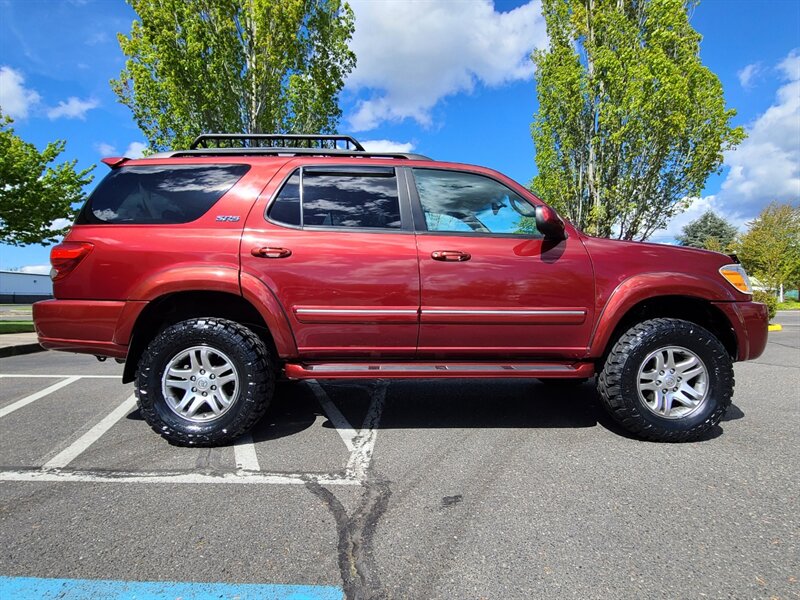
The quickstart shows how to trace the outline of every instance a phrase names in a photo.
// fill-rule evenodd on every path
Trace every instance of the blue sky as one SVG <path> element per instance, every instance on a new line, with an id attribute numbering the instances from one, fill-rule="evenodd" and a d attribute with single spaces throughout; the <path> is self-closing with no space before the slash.
<path id="1" fill-rule="evenodd" d="M 360 60 L 341 97 L 344 116 L 339 130 L 371 142 L 371 147 L 413 150 L 438 159 L 480 164 L 495 168 L 526 184 L 536 172 L 529 126 L 537 105 L 529 53 L 547 42 L 539 2 L 428 0 L 424 2 L 352 0 L 357 20 L 353 47 Z M 118 75 L 124 61 L 116 40 L 117 32 L 128 32 L 136 14 L 121 0 L 0 0 L 0 107 L 15 118 L 15 131 L 40 147 L 57 138 L 68 141 L 64 159 L 77 159 L 80 167 L 98 164 L 95 174 L 102 178 L 107 168 L 98 161 L 103 155 L 136 154 L 144 140 L 126 107 L 118 104 L 107 82 Z M 693 11 L 692 24 L 703 36 L 701 58 L 722 80 L 728 105 L 739 111 L 735 121 L 749 129 L 750 138 L 727 157 L 724 172 L 710 178 L 701 198 L 695 199 L 690 210 L 653 237 L 653 241 L 669 242 L 682 225 L 711 207 L 741 226 L 771 200 L 797 202 L 800 197 L 800 3 L 796 0 L 705 0 Z M 0 269 L 41 267 L 48 263 L 48 250 L 38 246 L 19 248 L 0 246 Z"/>

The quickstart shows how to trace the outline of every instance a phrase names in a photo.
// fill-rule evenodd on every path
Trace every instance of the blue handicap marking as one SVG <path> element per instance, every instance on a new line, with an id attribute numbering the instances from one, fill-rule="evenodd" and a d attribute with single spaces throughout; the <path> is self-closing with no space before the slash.
<path id="1" fill-rule="evenodd" d="M 4 600 L 86 600 L 90 599 L 123 600 L 344 600 L 344 594 L 340 588 L 328 586 L 257 584 L 194 583 L 174 582 L 146 582 L 78 579 L 55 579 L 24 577 L 0 577 L 0 597 Z"/>

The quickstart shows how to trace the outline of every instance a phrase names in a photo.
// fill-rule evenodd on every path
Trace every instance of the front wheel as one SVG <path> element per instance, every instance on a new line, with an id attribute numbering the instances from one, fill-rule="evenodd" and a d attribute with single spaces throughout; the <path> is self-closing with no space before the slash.
<path id="1" fill-rule="evenodd" d="M 653 319 L 638 324 L 626 332 L 613 347 L 598 378 L 598 389 L 603 405 L 613 418 L 627 430 L 641 438 L 655 441 L 678 442 L 695 440 L 719 423 L 731 403 L 734 384 L 734 378 L 731 358 L 719 340 L 707 330 L 691 322 L 675 319 Z"/>
<path id="2" fill-rule="evenodd" d="M 274 379 L 268 352 L 262 340 L 246 327 L 232 321 L 213 318 L 199 318 L 180 322 L 168 327 L 155 337 L 144 352 L 138 366 L 135 386 L 138 405 L 143 418 L 160 435 L 176 445 L 189 446 L 214 446 L 228 443 L 251 428 L 265 413 L 273 393 Z"/>

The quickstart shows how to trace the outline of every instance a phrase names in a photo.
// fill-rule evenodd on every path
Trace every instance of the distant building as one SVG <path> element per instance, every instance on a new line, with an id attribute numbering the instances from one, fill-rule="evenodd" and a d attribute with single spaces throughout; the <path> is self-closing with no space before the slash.
<path id="1" fill-rule="evenodd" d="M 0 303 L 27 304 L 53 297 L 52 282 L 49 275 L 24 273 L 12 271 L 0 271 Z"/>

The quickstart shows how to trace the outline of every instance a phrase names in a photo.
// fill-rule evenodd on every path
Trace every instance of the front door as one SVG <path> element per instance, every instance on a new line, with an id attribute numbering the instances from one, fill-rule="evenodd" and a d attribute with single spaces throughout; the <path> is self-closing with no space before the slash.
<path id="1" fill-rule="evenodd" d="M 594 286 L 592 268 L 588 254 L 572 227 L 568 239 L 555 243 L 544 238 L 536 229 L 533 214 L 534 199 L 525 192 L 484 173 L 447 169 L 411 169 L 415 185 L 411 185 L 421 284 L 421 316 L 418 357 L 426 358 L 462 356 L 472 358 L 533 358 L 553 356 L 579 358 L 585 355 L 593 321 Z"/>
<path id="2" fill-rule="evenodd" d="M 282 305 L 291 323 L 300 356 L 307 358 L 362 357 L 388 356 L 414 357 L 418 334 L 419 284 L 417 255 L 406 196 L 400 198 L 397 173 L 392 166 L 360 166 L 356 168 L 326 164 L 319 166 L 300 166 L 293 160 L 275 177 L 281 184 L 251 211 L 242 241 L 242 271 L 256 276 L 270 288 Z"/>

